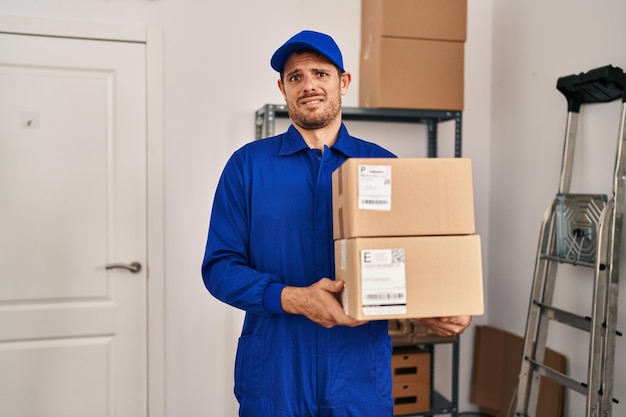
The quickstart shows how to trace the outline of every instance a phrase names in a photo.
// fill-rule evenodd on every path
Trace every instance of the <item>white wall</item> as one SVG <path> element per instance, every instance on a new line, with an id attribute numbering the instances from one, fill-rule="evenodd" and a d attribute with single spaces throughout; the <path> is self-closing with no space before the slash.
<path id="1" fill-rule="evenodd" d="M 233 150 L 254 138 L 254 111 L 263 104 L 282 102 L 268 61 L 275 48 L 295 32 L 305 28 L 331 32 L 343 49 L 346 67 L 353 73 L 354 83 L 343 104 L 356 107 L 358 100 L 358 59 L 360 36 L 360 0 L 319 0 L 313 3 L 282 0 L 247 1 L 181 0 L 1 0 L 1 14 L 159 24 L 164 28 L 166 208 L 166 247 L 167 417 L 236 416 L 236 406 L 232 393 L 232 365 L 242 314 L 212 299 L 203 286 L 199 272 L 212 197 L 222 166 Z M 547 204 L 556 192 L 565 113 L 564 101 L 554 87 L 557 77 L 612 63 L 626 69 L 626 49 L 621 45 L 626 37 L 626 4 L 620 0 L 565 0 L 510 2 L 491 0 L 469 0 L 463 127 L 463 154 L 473 159 L 478 233 L 483 237 L 487 314 L 474 320 L 474 324 L 488 323 L 522 334 L 527 308 L 539 221 Z M 373 126 L 361 123 L 348 126 L 355 135 L 377 141 L 404 156 L 421 155 L 425 151 L 424 130 L 414 126 Z M 591 145 L 582 152 L 596 158 L 594 163 L 583 163 L 582 185 L 589 187 L 610 175 L 613 151 Z M 473 409 L 468 400 L 472 356 L 473 328 L 462 336 L 461 381 L 461 412 Z M 569 356 L 579 352 L 582 343 L 577 335 L 565 335 L 552 344 Z M 623 390 L 626 365 L 618 361 L 616 391 Z M 617 123 L 611 118 L 605 125 L 612 146 Z M 441 156 L 452 155 L 449 142 L 441 141 Z M 568 416 L 582 416 L 572 405 Z M 580 127 L 591 132 L 595 124 Z M 617 116 L 613 105 L 610 116 Z"/>
<path id="2" fill-rule="evenodd" d="M 626 2 L 614 0 L 596 2 L 576 0 L 531 0 L 520 2 L 493 1 L 493 43 L 491 135 L 491 151 L 489 249 L 489 323 L 523 335 L 541 218 L 558 190 L 567 111 L 565 97 L 555 88 L 558 77 L 583 72 L 609 64 L 626 69 L 625 27 Z M 620 102 L 589 106 L 581 111 L 577 151 L 571 192 L 610 193 L 620 107 Z M 590 311 L 590 275 L 577 273 L 564 267 L 559 268 L 556 304 L 588 316 Z M 554 324 L 554 337 L 549 337 L 549 345 L 568 356 L 570 374 L 586 381 L 586 350 L 589 337 L 585 334 Z M 615 395 L 623 401 L 626 388 L 626 348 L 623 340 L 618 340 L 615 386 Z M 584 416 L 584 397 L 573 392 L 567 399 L 566 416 Z M 626 305 L 622 296 L 618 326 L 626 324 Z M 615 415 L 626 415 L 623 404 L 615 407 Z"/>

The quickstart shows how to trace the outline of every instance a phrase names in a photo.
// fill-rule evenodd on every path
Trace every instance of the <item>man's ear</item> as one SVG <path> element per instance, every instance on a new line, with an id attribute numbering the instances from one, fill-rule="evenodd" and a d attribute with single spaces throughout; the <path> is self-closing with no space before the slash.
<path id="1" fill-rule="evenodd" d="M 286 96 L 284 88 L 284 83 L 283 85 L 282 79 L 278 79 L 277 82 L 278 87 L 285 100 L 286 100 Z"/>
<path id="2" fill-rule="evenodd" d="M 351 73 L 347 72 L 345 72 L 341 74 L 340 83 L 340 90 L 342 95 L 345 95 L 351 82 Z"/>

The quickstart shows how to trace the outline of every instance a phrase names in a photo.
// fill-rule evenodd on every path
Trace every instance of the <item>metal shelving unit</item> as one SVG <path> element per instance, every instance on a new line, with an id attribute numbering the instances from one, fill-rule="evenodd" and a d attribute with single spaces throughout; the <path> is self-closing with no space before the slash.
<path id="1" fill-rule="evenodd" d="M 413 414 L 402 414 L 403 417 L 450 415 L 454 417 L 458 417 L 458 402 L 459 394 L 458 390 L 460 350 L 459 345 L 459 336 L 447 337 L 429 335 L 416 338 L 412 346 L 417 345 L 431 352 L 431 403 L 429 411 Z M 427 157 L 437 157 L 438 133 L 438 125 L 443 122 L 451 121 L 455 122 L 454 135 L 454 157 L 461 157 L 462 151 L 462 111 L 456 111 L 397 109 L 387 109 L 348 107 L 342 107 L 342 115 L 344 121 L 352 120 L 374 122 L 414 123 L 427 125 Z M 447 398 L 434 389 L 434 350 L 436 345 L 445 343 L 452 344 L 452 357 L 451 396 Z M 255 112 L 256 139 L 273 136 L 276 118 L 289 118 L 286 105 L 272 104 L 265 104 Z"/>
<path id="2" fill-rule="evenodd" d="M 462 152 L 461 132 L 462 128 L 462 111 L 424 110 L 400 109 L 385 109 L 350 107 L 342 107 L 343 120 L 350 120 L 380 122 L 415 123 L 427 125 L 428 133 L 427 153 L 428 157 L 437 157 L 438 129 L 439 122 L 454 121 L 455 125 L 454 134 L 454 157 L 460 157 Z M 256 111 L 256 138 L 258 139 L 274 135 L 274 123 L 276 118 L 288 118 L 286 105 L 266 104 Z"/>

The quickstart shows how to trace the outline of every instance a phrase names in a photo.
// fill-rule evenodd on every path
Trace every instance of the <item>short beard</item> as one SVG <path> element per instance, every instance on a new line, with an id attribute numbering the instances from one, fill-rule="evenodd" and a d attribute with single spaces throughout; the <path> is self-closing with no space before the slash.
<path id="1" fill-rule="evenodd" d="M 313 130 L 325 128 L 336 119 L 337 115 L 341 113 L 341 96 L 339 93 L 337 98 L 329 101 L 329 106 L 323 113 L 314 115 L 299 111 L 297 107 L 288 102 L 287 107 L 288 113 L 292 123 L 306 130 Z"/>

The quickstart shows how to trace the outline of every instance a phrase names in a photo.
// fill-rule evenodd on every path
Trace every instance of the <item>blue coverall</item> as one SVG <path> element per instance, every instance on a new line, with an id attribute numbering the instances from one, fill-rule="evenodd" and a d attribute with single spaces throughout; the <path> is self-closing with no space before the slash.
<path id="1" fill-rule="evenodd" d="M 281 307 L 280 292 L 284 286 L 309 286 L 325 276 L 334 280 L 334 260 L 332 230 L 332 172 L 350 157 L 395 157 L 392 153 L 375 144 L 352 137 L 342 123 L 336 144 L 322 151 L 308 147 L 299 132 L 292 126 L 283 134 L 247 144 L 234 153 L 225 166 L 215 194 L 202 272 L 206 287 L 217 299 L 246 311 L 235 362 L 235 393 L 240 405 L 240 417 L 389 417 L 393 415 L 391 368 L 391 344 L 386 321 L 374 321 L 355 327 L 337 326 L 327 329 L 302 316 L 286 314 Z"/>

